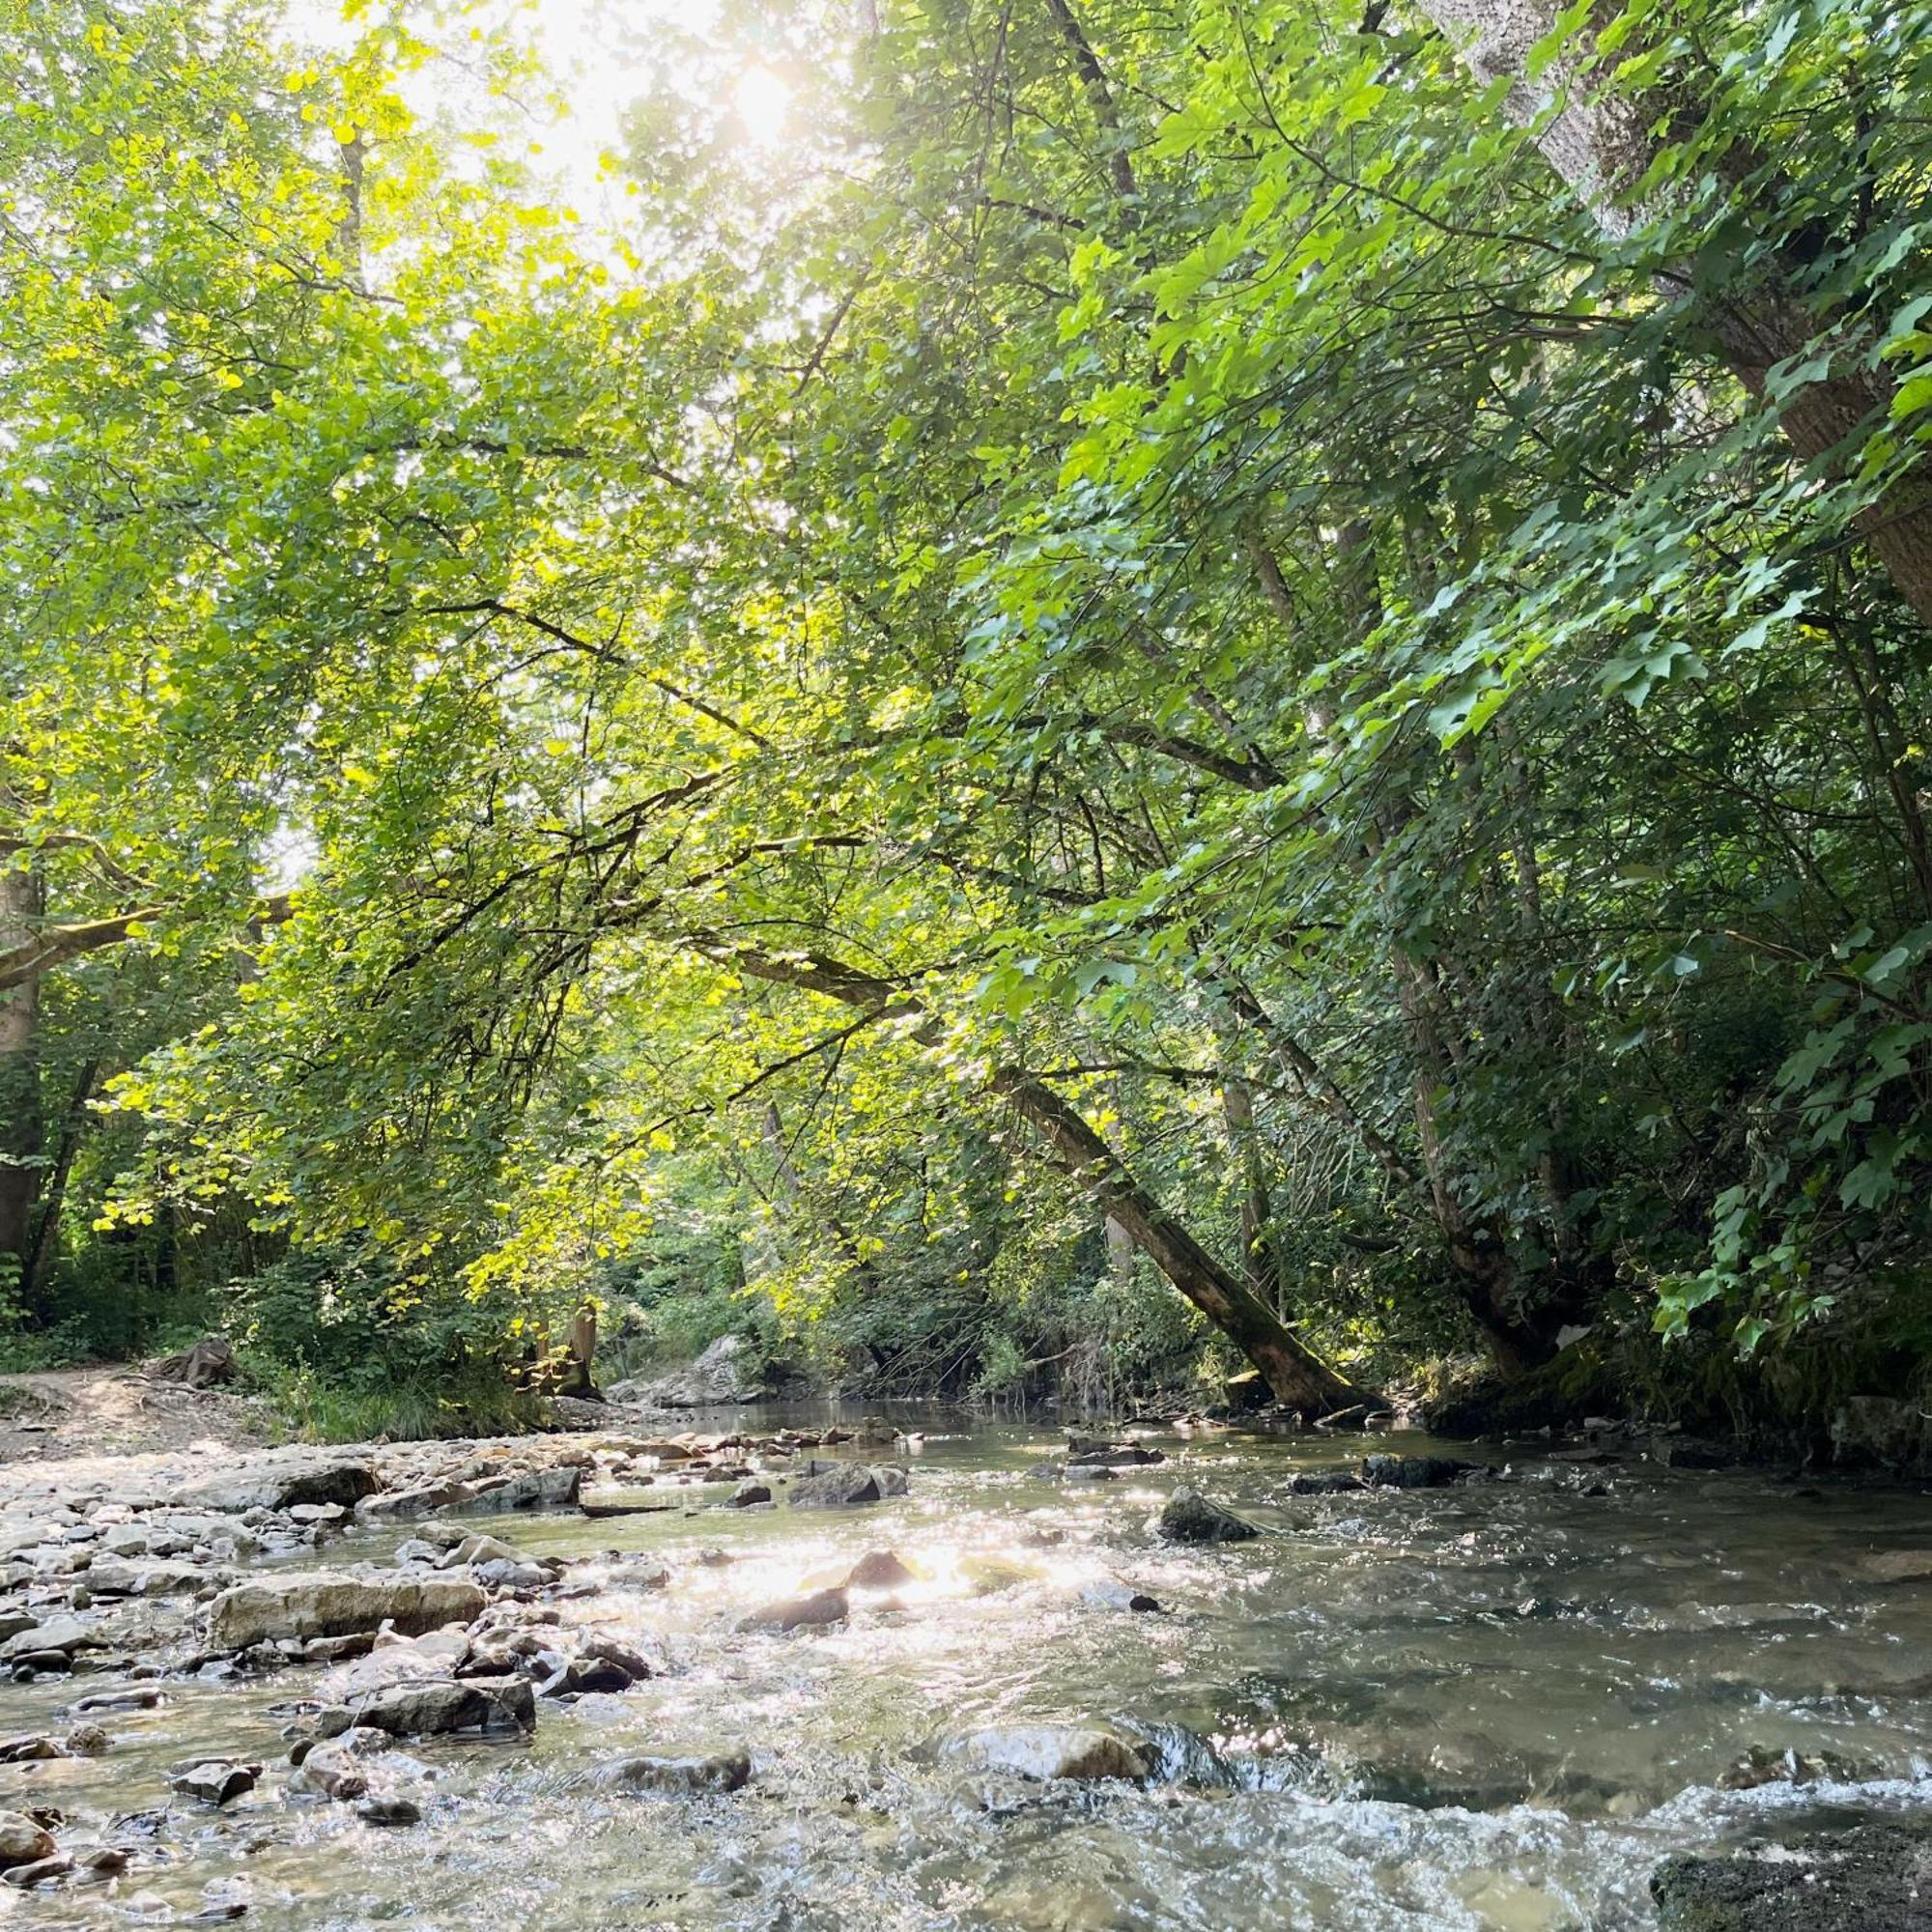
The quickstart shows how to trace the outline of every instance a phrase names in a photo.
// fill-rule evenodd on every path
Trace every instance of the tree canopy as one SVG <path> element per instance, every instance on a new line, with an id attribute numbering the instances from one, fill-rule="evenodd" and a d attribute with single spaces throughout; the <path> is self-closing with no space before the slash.
<path id="1" fill-rule="evenodd" d="M 511 1358 L 584 1298 L 754 1293 L 777 1325 L 876 1371 L 996 1388 L 1098 1343 L 1147 1376 L 1216 1338 L 1299 1408 L 1337 1408 L 1430 1353 L 1478 1349 L 1520 1378 L 1586 1330 L 1605 1348 L 1770 1366 L 1823 1341 L 1847 1374 L 1922 1374 L 1932 1085 L 1932 864 L 1925 768 L 1932 562 L 1932 281 L 1927 272 L 1932 14 L 1888 0 L 1219 4 L 1151 10 L 1101 0 L 737 0 L 705 26 L 653 29 L 655 68 L 581 213 L 529 139 L 532 49 L 426 3 L 369 8 L 325 51 L 270 9 L 224 0 L 7 0 L 0 12 L 0 478 L 10 513 L 0 543 L 0 1269 L 21 1336 L 75 1321 L 138 1260 L 168 1298 L 241 1281 L 248 1319 L 293 1362 L 330 1325 L 440 1366 Z M 783 136 L 749 140 L 732 88 L 749 71 L 789 90 Z"/>

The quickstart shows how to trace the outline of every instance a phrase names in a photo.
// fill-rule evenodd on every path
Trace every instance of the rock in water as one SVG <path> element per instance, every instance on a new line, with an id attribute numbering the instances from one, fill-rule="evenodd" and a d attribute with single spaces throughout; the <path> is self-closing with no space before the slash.
<path id="1" fill-rule="evenodd" d="M 443 1507 L 441 1513 L 448 1516 L 469 1516 L 523 1512 L 558 1512 L 578 1510 L 583 1470 L 572 1464 L 527 1470 L 476 1488 L 473 1492 Z"/>
<path id="2" fill-rule="evenodd" d="M 382 1828 L 393 1828 L 410 1826 L 420 1822 L 422 1814 L 419 1806 L 411 1799 L 392 1795 L 371 1795 L 356 1805 L 356 1816 L 365 1823 Z"/>
<path id="3" fill-rule="evenodd" d="M 849 1603 L 844 1587 L 833 1587 L 800 1598 L 786 1601 L 753 1613 L 741 1620 L 737 1627 L 741 1631 L 775 1629 L 785 1632 L 800 1628 L 821 1627 L 842 1621 L 849 1615 Z"/>
<path id="4" fill-rule="evenodd" d="M 17 1811 L 0 1810 L 0 1868 L 28 1865 L 55 1856 L 58 1848 L 52 1835 L 31 1818 Z"/>
<path id="5" fill-rule="evenodd" d="M 878 1501 L 888 1492 L 877 1471 L 866 1464 L 844 1463 L 802 1479 L 792 1487 L 789 1495 L 790 1506 L 797 1508 L 833 1508 L 858 1506 Z"/>
<path id="6" fill-rule="evenodd" d="M 749 1752 L 741 1747 L 708 1755 L 680 1756 L 648 1754 L 630 1756 L 600 1767 L 592 1776 L 600 1786 L 622 1791 L 695 1794 L 712 1794 L 738 1791 L 750 1780 L 752 1767 Z"/>
<path id="7" fill-rule="evenodd" d="M 1381 1454 L 1365 1458 L 1361 1466 L 1362 1479 L 1368 1487 L 1410 1489 L 1444 1486 L 1471 1472 L 1480 1465 L 1449 1458 L 1430 1456 L 1404 1456 Z"/>
<path id="8" fill-rule="evenodd" d="M 980 1772 L 1002 1772 L 1036 1780 L 1070 1779 L 1081 1780 L 1121 1779 L 1141 1782 L 1151 1774 L 1151 1761 L 1143 1747 L 1100 1726 L 1039 1724 L 990 1727 L 952 1740 L 946 1748 Z"/>
<path id="9" fill-rule="evenodd" d="M 347 1573 L 312 1572 L 298 1576 L 247 1581 L 220 1594 L 210 1606 L 209 1640 L 212 1649 L 235 1651 L 266 1639 L 328 1637 L 375 1630 L 386 1621 L 402 1635 L 418 1635 L 446 1623 L 470 1621 L 482 1612 L 487 1601 L 484 1591 L 472 1581 L 445 1576 L 360 1576 Z"/>
<path id="10" fill-rule="evenodd" d="M 1192 1488 L 1177 1488 L 1160 1513 L 1157 1531 L 1166 1540 L 1179 1543 L 1203 1544 L 1249 1540 L 1261 1534 L 1257 1526 L 1207 1499 Z"/>
<path id="11" fill-rule="evenodd" d="M 1874 1823 L 1773 1848 L 1719 1858 L 1681 1855 L 1665 1860 L 1649 1881 L 1662 1932 L 1905 1932 L 1932 1926 L 1932 1832 L 1890 1823 Z"/>
<path id="12" fill-rule="evenodd" d="M 894 1589 L 918 1581 L 916 1576 L 892 1550 L 872 1550 L 863 1556 L 844 1578 L 844 1588 Z"/>
<path id="13" fill-rule="evenodd" d="M 167 1775 L 170 1785 L 182 1794 L 217 1806 L 224 1805 L 254 1788 L 259 1779 L 262 1768 L 260 1764 L 241 1764 L 219 1759 L 193 1762 L 178 1767 Z"/>
<path id="14" fill-rule="evenodd" d="M 440 1736 L 463 1731 L 529 1732 L 535 1725 L 534 1692 L 529 1682 L 517 1677 L 476 1678 L 400 1684 L 373 1694 L 353 1707 L 353 1726 L 379 1730 L 392 1737 Z"/>
<path id="15" fill-rule="evenodd" d="M 1932 1580 L 1932 1550 L 1892 1549 L 1870 1553 L 1860 1558 L 1853 1569 L 1858 1580 L 1889 1585 L 1906 1582 Z"/>

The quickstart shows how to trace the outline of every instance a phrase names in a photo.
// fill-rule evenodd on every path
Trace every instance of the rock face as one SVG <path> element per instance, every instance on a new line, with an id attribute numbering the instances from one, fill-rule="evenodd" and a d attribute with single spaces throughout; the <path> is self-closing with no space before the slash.
<path id="1" fill-rule="evenodd" d="M 448 1622 L 468 1622 L 483 1612 L 486 1593 L 474 1582 L 446 1576 L 361 1576 L 346 1573 L 312 1572 L 298 1576 L 243 1582 L 216 1597 L 209 1608 L 209 1640 L 212 1649 L 233 1651 L 277 1637 L 313 1638 L 372 1632 L 387 1621 L 402 1635 L 419 1635 Z"/>
<path id="2" fill-rule="evenodd" d="M 1932 1925 L 1932 1832 L 1883 1822 L 1724 1859 L 1678 1855 L 1661 1864 L 1649 1883 L 1662 1932 L 1904 1932 Z"/>
<path id="3" fill-rule="evenodd" d="M 714 1754 L 683 1756 L 647 1754 L 626 1757 L 598 1768 L 592 1781 L 603 1787 L 621 1791 L 688 1794 L 716 1794 L 739 1791 L 750 1779 L 752 1768 L 749 1752 L 741 1747 Z"/>
<path id="4" fill-rule="evenodd" d="M 1259 1536 L 1258 1527 L 1185 1487 L 1175 1490 L 1158 1518 L 1158 1532 L 1165 1540 L 1187 1544 L 1205 1544 L 1242 1541 Z"/>
<path id="5" fill-rule="evenodd" d="M 1002 1772 L 1036 1780 L 1067 1779 L 1090 1780 L 1109 1779 L 1145 1780 L 1152 1767 L 1144 1747 L 1101 1726 L 1039 1724 L 1000 1726 L 980 1730 L 952 1741 L 946 1748 L 980 1772 Z"/>
<path id="6" fill-rule="evenodd" d="M 618 1401 L 650 1406 L 684 1408 L 757 1402 L 771 1394 L 773 1381 L 790 1381 L 792 1378 L 768 1376 L 762 1364 L 756 1346 L 749 1336 L 735 1334 L 719 1337 L 690 1365 L 658 1378 L 636 1379 L 611 1385 L 609 1394 Z"/>
<path id="7" fill-rule="evenodd" d="M 1830 1432 L 1835 1463 L 1852 1468 L 1924 1469 L 1931 1459 L 1932 1435 L 1918 1403 L 1869 1395 L 1850 1398 L 1833 1416 Z"/>

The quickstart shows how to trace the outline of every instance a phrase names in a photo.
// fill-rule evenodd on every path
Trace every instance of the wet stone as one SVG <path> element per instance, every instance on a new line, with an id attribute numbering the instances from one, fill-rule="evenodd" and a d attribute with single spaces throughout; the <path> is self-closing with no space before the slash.
<path id="1" fill-rule="evenodd" d="M 1151 1757 L 1143 1746 L 1102 1726 L 1042 1723 L 989 1727 L 948 1741 L 946 1752 L 962 1759 L 976 1773 L 1004 1773 L 1034 1780 L 1143 1780 L 1150 1775 Z"/>
<path id="2" fill-rule="evenodd" d="M 169 1773 L 169 1782 L 172 1788 L 183 1795 L 216 1806 L 224 1805 L 255 1788 L 263 1769 L 260 1764 L 240 1764 L 225 1760 L 214 1759 L 195 1762 L 182 1766 Z"/>
<path id="3" fill-rule="evenodd" d="M 592 1780 L 603 1788 L 626 1792 L 699 1795 L 734 1792 L 744 1787 L 750 1778 L 752 1768 L 749 1752 L 742 1747 L 706 1755 L 638 1754 L 597 1768 Z"/>
<path id="4" fill-rule="evenodd" d="M 27 1865 L 51 1858 L 56 1852 L 56 1843 L 51 1833 L 23 1812 L 0 1809 L 0 1869 Z"/>
<path id="5" fill-rule="evenodd" d="M 1480 1465 L 1447 1457 L 1426 1456 L 1373 1455 L 1363 1460 L 1360 1472 L 1364 1483 L 1371 1488 L 1413 1489 L 1442 1487 L 1474 1473 Z"/>
<path id="6" fill-rule="evenodd" d="M 1661 1932 L 1922 1932 L 1932 1921 L 1932 1831 L 1889 1823 L 1872 1823 L 1842 1833 L 1738 1852 L 1727 1857 L 1674 1856 L 1661 1863 L 1649 1881 Z"/>
<path id="7" fill-rule="evenodd" d="M 1208 1544 L 1249 1540 L 1261 1534 L 1258 1527 L 1189 1488 L 1176 1489 L 1158 1518 L 1158 1534 L 1167 1541 L 1187 1544 Z"/>
<path id="8" fill-rule="evenodd" d="M 917 1581 L 916 1576 L 892 1550 L 873 1550 L 867 1553 L 855 1564 L 844 1579 L 845 1588 L 895 1589 Z"/>
<path id="9" fill-rule="evenodd" d="M 775 1630 L 786 1632 L 801 1628 L 823 1627 L 845 1620 L 849 1614 L 849 1601 L 844 1587 L 832 1587 L 810 1595 L 782 1602 L 753 1612 L 742 1619 L 736 1627 L 741 1631 Z"/>

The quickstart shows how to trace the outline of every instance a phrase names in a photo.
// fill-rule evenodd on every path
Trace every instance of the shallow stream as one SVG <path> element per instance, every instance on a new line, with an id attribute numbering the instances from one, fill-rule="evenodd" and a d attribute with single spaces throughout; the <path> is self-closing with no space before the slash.
<path id="1" fill-rule="evenodd" d="M 1064 1488 L 1036 1473 L 1061 1440 L 1047 1431 L 899 1415 L 926 1435 L 906 1496 L 853 1511 L 725 1510 L 674 1487 L 638 1492 L 664 1510 L 608 1520 L 556 1517 L 483 1524 L 535 1555 L 650 1552 L 671 1571 L 660 1591 L 611 1582 L 574 1605 L 663 1660 L 665 1673 L 628 1692 L 542 1707 L 533 1741 L 412 1746 L 439 1792 L 420 1826 L 384 1831 L 323 1800 L 289 1798 L 278 1776 L 221 1813 L 176 1806 L 151 1822 L 159 1863 L 103 1886 L 0 1899 L 0 1922 L 66 1927 L 171 1921 L 238 1903 L 264 1932 L 343 1932 L 379 1925 L 589 1932 L 610 1928 L 1128 1932 L 1128 1928 L 1350 1932 L 1617 1932 L 1653 1925 L 1646 1880 L 1661 1857 L 1864 1813 L 1932 1808 L 1932 1586 L 1861 1580 L 1861 1557 L 1932 1546 L 1932 1500 L 1908 1492 L 1620 1463 L 1603 1468 L 1515 1458 L 1508 1482 L 1299 1497 L 1293 1474 L 1428 1441 L 1145 1435 L 1166 1463 Z M 85 1827 L 167 1804 L 164 1767 L 195 1752 L 282 1760 L 287 1705 L 315 1674 L 298 1670 L 234 1684 L 170 1683 L 160 1709 L 113 1716 L 110 1754 L 0 1768 L 0 1804 L 56 1804 Z M 949 1734 L 1011 1719 L 1111 1722 L 1157 1746 L 1163 1771 L 1150 1785 L 1035 1785 L 969 1773 L 934 1747 Z M 751 1748 L 753 1782 L 725 1797 L 630 1797 L 585 1787 L 585 1770 L 628 1750 Z M 828 1582 L 867 1550 L 893 1549 L 922 1579 L 825 1631 L 738 1633 L 743 1613 Z M 1179 1480 L 1240 1510 L 1270 1533 L 1246 1544 L 1177 1550 L 1154 1540 L 1150 1521 Z M 5 1732 L 41 1728 L 90 1681 L 0 1690 Z M 343 1537 L 317 1560 L 382 1559 L 406 1531 Z M 1106 1601 L 1111 1578 L 1156 1598 L 1154 1614 Z M 1752 1753 L 1769 1782 L 1726 1789 Z"/>

